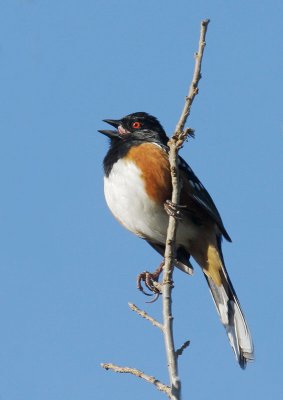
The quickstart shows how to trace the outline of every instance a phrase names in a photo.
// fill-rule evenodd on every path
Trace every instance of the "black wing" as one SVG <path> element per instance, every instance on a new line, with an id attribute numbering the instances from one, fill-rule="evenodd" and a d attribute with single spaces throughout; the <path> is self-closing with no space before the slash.
<path id="1" fill-rule="evenodd" d="M 179 169 L 184 172 L 189 182 L 191 189 L 190 194 L 189 194 L 192 198 L 202 209 L 208 213 L 211 218 L 215 221 L 226 240 L 230 242 L 232 241 L 226 230 L 224 226 L 220 215 L 211 197 L 205 188 L 194 173 L 190 167 L 182 157 L 179 157 Z"/>

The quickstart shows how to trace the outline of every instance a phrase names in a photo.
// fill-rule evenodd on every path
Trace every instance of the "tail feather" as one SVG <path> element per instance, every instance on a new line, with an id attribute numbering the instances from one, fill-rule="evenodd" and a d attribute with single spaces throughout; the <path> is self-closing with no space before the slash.
<path id="1" fill-rule="evenodd" d="M 205 274 L 205 277 L 207 281 L 215 304 L 222 323 L 226 330 L 230 343 L 241 368 L 245 368 L 248 361 L 254 360 L 254 350 L 251 335 L 246 321 L 236 294 L 225 267 L 222 266 L 221 276 L 222 284 L 217 286 L 210 277 Z"/>

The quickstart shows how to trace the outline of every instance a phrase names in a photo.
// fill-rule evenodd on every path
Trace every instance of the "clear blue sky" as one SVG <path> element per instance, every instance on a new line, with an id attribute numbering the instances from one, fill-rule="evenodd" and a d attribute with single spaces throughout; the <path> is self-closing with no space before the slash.
<path id="1" fill-rule="evenodd" d="M 199 95 L 195 101 L 189 123 L 196 131 L 196 139 L 188 143 L 181 152 L 210 192 L 220 211 L 233 243 L 224 245 L 225 260 L 252 330 L 256 348 L 256 361 L 243 372 L 237 365 L 200 271 L 191 279 L 176 271 L 174 297 L 175 327 L 177 345 L 190 338 L 191 346 L 179 360 L 184 399 L 283 399 L 282 365 L 283 347 L 282 294 L 283 116 L 282 112 L 283 30 L 283 6 L 281 0 L 244 1 L 210 0 L 178 1 L 96 0 L 1 0 L 0 5 L 0 179 L 1 185 L 0 218 L 0 398 L 4 400 L 150 399 L 162 399 L 166 397 L 148 384 L 132 377 L 106 372 L 99 367 L 100 362 L 112 362 L 142 369 L 162 380 L 168 381 L 161 333 L 127 309 L 129 300 L 159 318 L 161 304 L 146 305 L 144 297 L 134 288 L 137 272 L 155 267 L 161 259 L 149 246 L 120 227 L 106 207 L 103 196 L 102 161 L 108 146 L 106 139 L 96 131 L 105 128 L 102 119 L 120 117 L 131 112 L 146 111 L 156 115 L 170 135 L 178 119 L 192 74 L 201 18 L 211 18 Z"/>

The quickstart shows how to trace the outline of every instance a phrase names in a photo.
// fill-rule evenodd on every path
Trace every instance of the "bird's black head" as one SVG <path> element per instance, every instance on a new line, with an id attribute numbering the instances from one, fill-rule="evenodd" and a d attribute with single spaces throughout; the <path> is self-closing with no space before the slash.
<path id="1" fill-rule="evenodd" d="M 111 125 L 117 129 L 117 131 L 107 130 L 100 130 L 99 132 L 104 134 L 109 137 L 113 141 L 146 141 L 157 142 L 166 145 L 169 140 L 162 126 L 159 121 L 155 117 L 150 115 L 145 112 L 137 112 L 128 115 L 118 120 L 107 119 L 103 121 Z"/>

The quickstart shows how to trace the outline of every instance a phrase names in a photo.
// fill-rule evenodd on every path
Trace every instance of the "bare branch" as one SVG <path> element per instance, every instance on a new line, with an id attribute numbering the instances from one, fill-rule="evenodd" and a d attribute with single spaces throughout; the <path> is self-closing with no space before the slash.
<path id="1" fill-rule="evenodd" d="M 115 365 L 111 363 L 103 363 L 102 362 L 101 367 L 107 370 L 111 370 L 115 372 L 122 373 L 128 373 L 138 377 L 154 385 L 159 390 L 166 393 L 169 398 L 171 398 L 171 392 L 170 387 L 162 383 L 154 377 L 146 374 L 138 369 L 126 367 L 122 367 Z"/>
<path id="2" fill-rule="evenodd" d="M 175 254 L 175 246 L 176 232 L 178 221 L 174 216 L 169 216 L 169 221 L 167 233 L 166 246 L 164 258 L 165 262 L 164 267 L 162 300 L 163 298 L 163 316 L 164 336 L 171 390 L 173 400 L 180 400 L 181 396 L 181 382 L 178 375 L 178 369 L 177 356 L 174 345 L 173 328 L 172 303 L 172 295 L 173 281 L 172 277 L 173 271 L 173 261 Z M 176 126 L 175 132 L 168 144 L 170 150 L 169 155 L 172 183 L 172 198 L 171 200 L 173 204 L 179 204 L 180 190 L 179 183 L 178 164 L 177 160 L 178 156 L 178 150 L 183 144 L 187 136 L 192 131 L 188 130 L 184 133 L 183 130 L 187 119 L 194 99 L 198 92 L 198 84 L 201 77 L 201 66 L 205 42 L 206 33 L 209 20 L 205 20 L 201 22 L 201 28 L 198 53 L 196 53 L 195 66 L 193 77 L 181 116 Z"/>
<path id="3" fill-rule="evenodd" d="M 186 341 L 180 348 L 176 350 L 176 353 L 175 353 L 177 357 L 181 356 L 184 350 L 190 345 L 190 341 Z"/>
<path id="4" fill-rule="evenodd" d="M 144 311 L 140 309 L 135 305 L 131 303 L 128 303 L 129 306 L 131 310 L 135 312 L 143 318 L 144 318 L 152 323 L 152 325 L 156 326 L 157 327 L 161 330 L 163 331 L 163 327 L 161 323 L 160 323 L 152 317 L 149 315 Z"/>
<path id="5" fill-rule="evenodd" d="M 207 30 L 208 25 L 211 20 L 207 19 L 201 22 L 201 29 L 199 43 L 199 47 L 197 52 L 195 55 L 195 66 L 194 70 L 193 77 L 185 103 L 184 107 L 179 120 L 176 126 L 174 136 L 176 135 L 178 136 L 182 133 L 187 119 L 190 114 L 190 109 L 195 97 L 198 93 L 199 89 L 198 88 L 198 84 L 201 78 L 201 69 L 202 61 L 204 50 L 206 43 L 205 41 Z M 183 142 L 186 139 L 184 138 Z"/>

